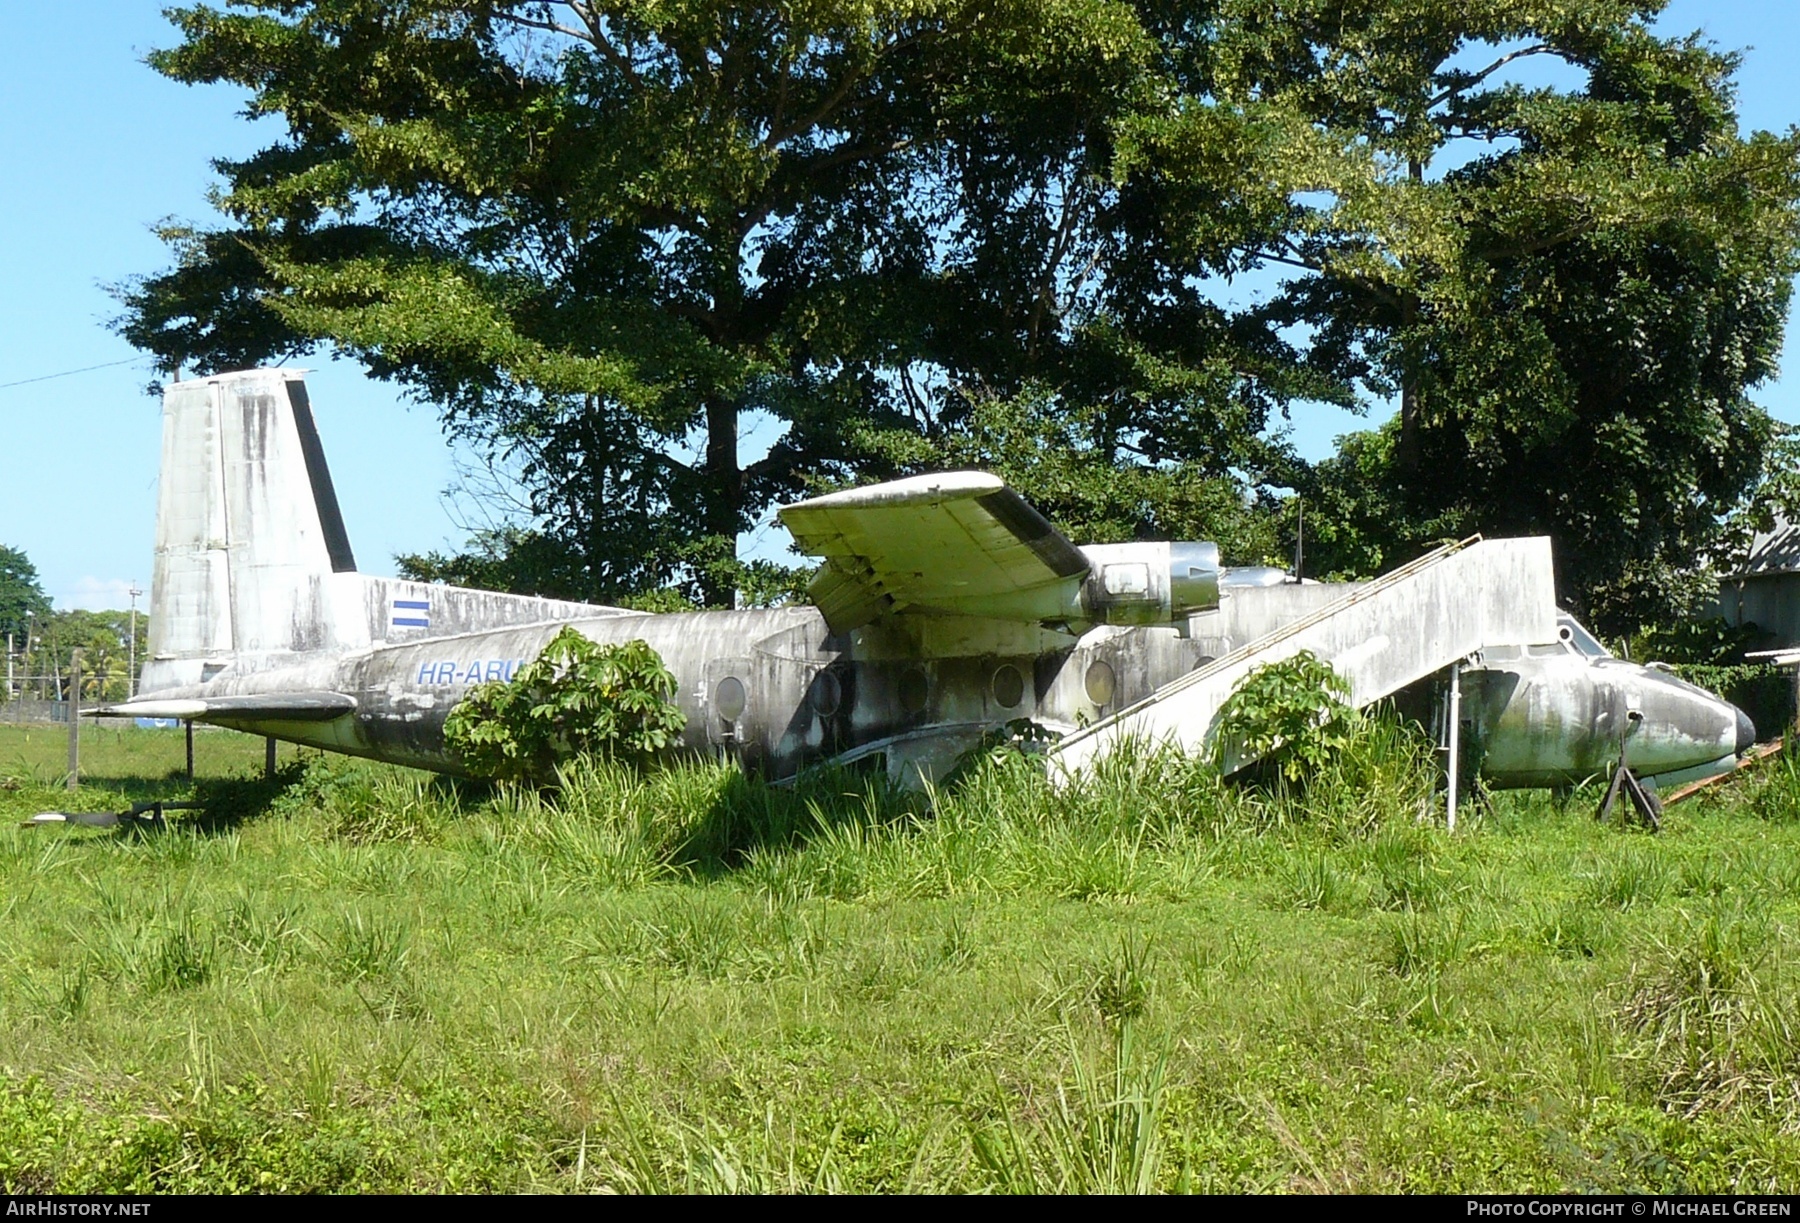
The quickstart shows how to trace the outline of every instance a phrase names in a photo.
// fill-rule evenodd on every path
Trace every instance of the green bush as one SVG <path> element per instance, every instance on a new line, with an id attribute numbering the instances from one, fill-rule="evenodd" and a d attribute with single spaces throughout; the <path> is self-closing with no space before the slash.
<path id="1" fill-rule="evenodd" d="M 658 653 L 642 639 L 601 647 L 570 627 L 565 627 L 511 680 L 477 685 L 450 713 L 445 726 L 446 743 L 470 772 L 493 779 L 547 785 L 555 783 L 559 766 L 578 755 L 593 753 L 636 766 L 647 764 L 670 747 L 685 724 L 685 717 L 670 701 L 677 684 Z"/>
<path id="2" fill-rule="evenodd" d="M 1254 760 L 1264 761 L 1290 783 L 1302 783 L 1310 779 L 1352 744 L 1361 719 L 1357 711 L 1342 699 L 1350 695 L 1349 683 L 1327 663 L 1304 649 L 1292 657 L 1254 669 L 1222 705 L 1218 717 L 1214 745 L 1214 762 L 1223 773 Z"/>

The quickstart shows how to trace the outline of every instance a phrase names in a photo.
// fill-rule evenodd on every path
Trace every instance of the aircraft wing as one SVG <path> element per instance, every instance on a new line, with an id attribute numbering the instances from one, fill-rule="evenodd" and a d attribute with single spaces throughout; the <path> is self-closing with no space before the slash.
<path id="1" fill-rule="evenodd" d="M 1090 562 L 1054 526 L 996 476 L 979 472 L 959 472 L 910 478 L 831 494 L 782 508 L 778 514 L 803 552 L 825 560 L 809 591 L 834 632 L 843 633 L 892 614 L 965 615 L 1032 623 L 1065 619 L 1075 605 Z"/>
<path id="2" fill-rule="evenodd" d="M 84 711 L 90 716 L 164 718 L 201 720 L 228 719 L 282 721 L 329 721 L 356 709 L 356 700 L 349 695 L 327 691 L 312 691 L 198 698 L 141 699 Z"/>

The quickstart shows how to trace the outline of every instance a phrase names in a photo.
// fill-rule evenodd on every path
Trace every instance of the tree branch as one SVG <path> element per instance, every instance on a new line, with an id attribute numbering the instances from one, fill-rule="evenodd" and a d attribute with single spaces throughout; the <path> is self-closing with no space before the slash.
<path id="1" fill-rule="evenodd" d="M 1294 252 L 1294 257 L 1288 257 L 1266 250 L 1255 252 L 1258 258 L 1284 265 L 1294 267 L 1355 284 L 1387 304 L 1397 306 L 1401 305 L 1401 297 L 1391 289 L 1377 281 L 1365 276 L 1347 273 L 1333 269 L 1328 260 L 1310 260 L 1288 240 L 1284 240 L 1284 245 Z"/>
<path id="2" fill-rule="evenodd" d="M 582 42 L 591 42 L 595 41 L 590 32 L 563 25 L 553 20 L 533 18 L 517 12 L 503 11 L 494 15 L 513 24 L 571 37 Z"/>
<path id="3" fill-rule="evenodd" d="M 789 126 L 784 128 L 773 125 L 763 143 L 765 147 L 772 149 L 799 134 L 813 129 L 837 108 L 860 81 L 861 73 L 852 71 L 827 98 L 811 111 Z"/>
<path id="4" fill-rule="evenodd" d="M 804 164 L 802 172 L 811 175 L 851 162 L 884 156 L 907 149 L 915 143 L 911 138 L 902 138 L 884 144 L 864 145 L 844 145 L 816 160 Z"/>
<path id="5" fill-rule="evenodd" d="M 1568 242 L 1580 235 L 1588 227 L 1586 223 L 1568 227 L 1562 230 L 1512 246 L 1499 246 L 1483 249 L 1479 253 L 1482 258 L 1510 257 L 1515 258 L 1524 257 Z"/>
<path id="6" fill-rule="evenodd" d="M 764 142 L 765 147 L 772 148 L 819 125 L 841 104 L 853 88 L 867 77 L 869 71 L 865 68 L 848 71 L 844 79 L 832 93 L 810 112 L 785 128 L 773 124 Z M 874 52 L 873 61 L 879 61 L 917 39 L 917 34 L 909 33 L 898 36 Z M 790 75 L 784 72 L 783 97 L 785 103 L 786 76 Z"/>
<path id="7" fill-rule="evenodd" d="M 586 0 L 562 0 L 581 21 L 584 29 L 578 29 L 547 18 L 534 18 L 515 11 L 500 11 L 495 14 L 498 18 L 515 24 L 563 35 L 591 45 L 610 63 L 621 72 L 635 88 L 641 83 L 634 65 L 628 55 L 622 51 L 607 37 L 601 17 Z"/>
<path id="8" fill-rule="evenodd" d="M 1426 107 L 1428 111 L 1442 104 L 1463 91 L 1479 83 L 1496 71 L 1515 60 L 1532 55 L 1553 51 L 1552 47 L 1547 44 L 1536 44 L 1506 54 L 1476 73 L 1468 80 L 1457 85 L 1449 87 L 1428 102 Z"/>

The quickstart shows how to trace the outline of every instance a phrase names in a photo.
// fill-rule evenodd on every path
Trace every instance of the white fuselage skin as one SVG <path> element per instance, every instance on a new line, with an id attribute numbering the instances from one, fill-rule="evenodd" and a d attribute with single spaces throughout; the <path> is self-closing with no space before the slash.
<path id="1" fill-rule="evenodd" d="M 958 755 L 994 728 L 1023 717 L 1062 732 L 1115 713 L 1207 660 L 1198 644 L 1169 627 L 1095 629 L 1064 648 L 1032 654 L 1025 640 L 961 657 L 918 658 L 907 643 L 867 631 L 834 638 L 815 609 L 801 608 L 616 616 L 566 622 L 599 643 L 643 639 L 659 651 L 678 682 L 676 701 L 687 719 L 681 747 L 694 755 L 727 754 L 776 779 L 813 764 L 881 755 L 896 781 L 940 776 Z M 1603 656 L 1588 656 L 1567 644 L 1494 653 L 1462 673 L 1469 762 L 1494 788 L 1570 786 L 1603 772 L 1621 753 L 1641 776 L 1663 777 L 1727 767 L 1754 737 L 1747 718 L 1732 705 L 1662 671 Z M 476 683 L 508 678 L 565 625 L 553 622 L 382 646 L 350 655 L 299 657 L 254 671 L 229 668 L 208 682 L 154 695 L 199 698 L 327 689 L 355 697 L 357 710 L 325 721 L 208 718 L 240 730 L 433 770 L 461 771 L 443 742 L 447 711 Z M 743 708 L 721 711 L 717 695 L 728 678 L 743 686 Z"/>

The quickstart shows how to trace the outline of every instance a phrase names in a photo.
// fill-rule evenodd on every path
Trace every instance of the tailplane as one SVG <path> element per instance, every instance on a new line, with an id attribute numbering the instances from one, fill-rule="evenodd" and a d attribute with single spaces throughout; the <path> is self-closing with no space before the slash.
<path id="1" fill-rule="evenodd" d="M 175 383 L 165 389 L 149 647 L 139 689 L 147 693 L 205 682 L 227 671 L 261 670 L 312 652 L 362 650 L 387 643 L 522 624 L 624 613 L 591 605 L 359 575 L 301 372 L 262 368 Z"/>

